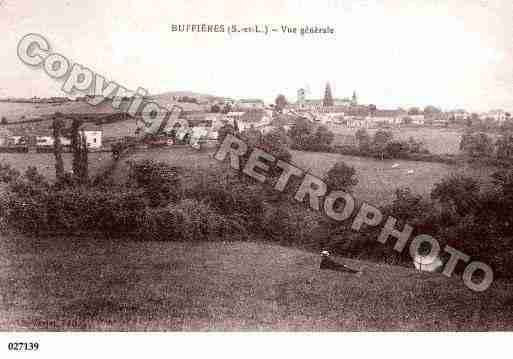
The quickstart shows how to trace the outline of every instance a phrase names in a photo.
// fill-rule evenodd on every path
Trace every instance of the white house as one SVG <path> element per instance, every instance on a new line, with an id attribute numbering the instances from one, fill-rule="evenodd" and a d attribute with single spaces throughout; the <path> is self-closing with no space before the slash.
<path id="1" fill-rule="evenodd" d="M 82 132 L 85 137 L 87 145 L 91 148 L 94 149 L 98 149 L 102 147 L 102 131 L 95 130 L 84 130 Z"/>
<path id="2" fill-rule="evenodd" d="M 244 112 L 238 119 L 237 124 L 240 131 L 244 131 L 249 129 L 252 127 L 258 128 L 264 126 L 268 124 L 272 121 L 272 117 L 270 116 L 268 111 L 262 110 L 253 110 Z"/>
<path id="3" fill-rule="evenodd" d="M 49 146 L 49 147 L 54 145 L 54 138 L 52 135 L 44 134 L 40 134 L 36 135 L 36 145 L 39 146 Z M 71 144 L 71 140 L 69 138 L 61 137 L 60 139 L 61 145 L 65 146 L 69 146 Z M 19 144 L 16 142 L 15 140 L 15 144 Z"/>

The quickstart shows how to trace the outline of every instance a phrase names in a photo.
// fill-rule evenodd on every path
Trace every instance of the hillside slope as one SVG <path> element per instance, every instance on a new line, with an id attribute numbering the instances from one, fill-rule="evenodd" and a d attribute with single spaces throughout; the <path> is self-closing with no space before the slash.
<path id="1" fill-rule="evenodd" d="M 318 254 L 268 244 L 244 242 L 216 243 L 139 242 L 121 240 L 102 240 L 91 238 L 55 238 L 35 241 L 21 238 L 0 241 L 0 294 L 0 326 L 2 330 L 15 329 L 178 330 L 443 330 L 513 329 L 511 284 L 497 282 L 486 292 L 479 294 L 469 291 L 458 278 L 449 279 L 439 274 L 423 274 L 409 269 L 337 258 L 355 268 L 364 269 L 361 276 L 320 270 Z"/>

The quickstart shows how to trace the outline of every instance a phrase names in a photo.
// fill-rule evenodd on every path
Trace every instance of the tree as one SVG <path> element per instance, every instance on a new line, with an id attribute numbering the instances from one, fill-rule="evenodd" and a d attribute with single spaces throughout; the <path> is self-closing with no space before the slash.
<path id="1" fill-rule="evenodd" d="M 334 135 L 332 131 L 331 131 L 325 126 L 320 125 L 317 129 L 314 135 L 314 137 L 310 142 L 320 147 L 321 148 L 325 148 L 330 146 L 334 139 Z"/>
<path id="2" fill-rule="evenodd" d="M 435 184 L 431 193 L 431 198 L 438 201 L 444 206 L 446 210 L 453 210 L 462 217 L 477 209 L 477 205 L 479 198 L 480 185 L 478 181 L 473 178 L 460 175 L 454 175 L 444 179 L 439 183 Z"/>
<path id="3" fill-rule="evenodd" d="M 283 128 L 276 128 L 271 131 L 265 134 L 260 137 L 260 142 L 256 145 L 278 159 L 285 161 L 290 161 L 291 155 L 287 149 L 288 145 L 288 138 Z"/>
<path id="4" fill-rule="evenodd" d="M 382 160 L 384 159 L 384 156 L 388 143 L 393 139 L 393 135 L 391 131 L 382 130 L 378 130 L 374 135 L 373 142 L 372 141 L 373 150 L 374 150 L 378 153 Z"/>
<path id="5" fill-rule="evenodd" d="M 64 167 L 62 155 L 61 134 L 63 126 L 64 128 L 64 123 L 62 119 L 62 115 L 59 113 L 55 113 L 53 120 L 53 128 L 54 146 L 55 166 L 55 170 L 57 182 L 61 182 L 64 178 Z"/>
<path id="6" fill-rule="evenodd" d="M 218 143 L 221 145 L 227 135 L 230 134 L 234 135 L 236 132 L 235 127 L 228 123 L 225 123 L 218 131 Z"/>
<path id="7" fill-rule="evenodd" d="M 419 108 L 417 107 L 411 107 L 408 111 L 408 115 L 420 115 L 421 112 Z"/>
<path id="8" fill-rule="evenodd" d="M 513 159 L 513 133 L 509 132 L 504 134 L 500 136 L 496 143 L 497 153 L 497 157 L 501 159 L 509 159 L 509 160 Z"/>
<path id="9" fill-rule="evenodd" d="M 402 154 L 406 152 L 408 152 L 408 146 L 405 142 L 395 140 L 397 141 L 392 141 L 387 143 L 385 150 L 387 157 L 393 158 L 397 158 Z"/>
<path id="10" fill-rule="evenodd" d="M 425 144 L 421 141 L 419 141 L 415 140 L 412 136 L 410 136 L 407 142 L 408 150 L 411 153 L 429 153 L 429 151 L 425 148 Z"/>
<path id="11" fill-rule="evenodd" d="M 409 187 L 402 187 L 396 189 L 395 193 L 396 197 L 393 201 L 392 204 L 387 207 L 388 212 L 397 219 L 405 221 L 414 221 L 422 217 L 429 212 L 430 207 L 427 201 L 423 200 L 422 196 L 413 194 L 413 193 Z"/>
<path id="12" fill-rule="evenodd" d="M 223 106 L 222 113 L 226 114 L 230 112 L 232 109 L 232 108 L 231 104 L 227 103 Z"/>
<path id="13" fill-rule="evenodd" d="M 275 102 L 275 108 L 277 112 L 282 113 L 285 108 L 288 104 L 288 103 L 284 95 L 282 94 L 280 94 L 276 97 Z"/>
<path id="14" fill-rule="evenodd" d="M 356 131 L 355 135 L 356 141 L 360 150 L 363 151 L 369 151 L 370 149 L 371 142 L 371 138 L 366 129 L 362 128 L 361 128 Z"/>
<path id="15" fill-rule="evenodd" d="M 210 111 L 212 113 L 217 113 L 221 112 L 221 109 L 219 105 L 217 104 L 215 104 L 211 106 Z"/>
<path id="16" fill-rule="evenodd" d="M 430 105 L 429 105 L 424 108 L 424 115 L 427 116 L 431 116 L 440 114 L 442 112 L 441 109 L 438 108 L 434 106 Z"/>
<path id="17" fill-rule="evenodd" d="M 289 135 L 292 141 L 294 147 L 301 149 L 306 147 L 310 145 L 310 141 L 313 130 L 313 127 L 309 121 L 301 118 L 297 120 L 295 124 L 291 127 L 289 131 Z"/>
<path id="18" fill-rule="evenodd" d="M 1 119 L 1 122 L 0 122 L 3 126 L 4 125 L 8 124 L 8 120 L 7 119 L 4 115 Z"/>
<path id="19" fill-rule="evenodd" d="M 460 150 L 472 157 L 481 157 L 488 156 L 493 153 L 493 141 L 489 136 L 484 133 L 477 133 L 467 132 L 463 134 L 460 143 Z"/>
<path id="20" fill-rule="evenodd" d="M 351 192 L 353 186 L 354 186 L 358 183 L 358 179 L 356 177 L 356 171 L 354 167 L 347 165 L 344 161 L 339 161 L 327 172 L 323 179 L 327 186 L 331 190 L 343 190 L 347 192 Z"/>

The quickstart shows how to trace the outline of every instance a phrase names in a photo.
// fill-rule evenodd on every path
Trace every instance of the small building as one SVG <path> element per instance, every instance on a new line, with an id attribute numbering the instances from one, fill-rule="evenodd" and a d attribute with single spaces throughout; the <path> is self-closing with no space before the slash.
<path id="1" fill-rule="evenodd" d="M 481 120 L 485 120 L 489 119 L 495 122 L 500 123 L 504 122 L 507 118 L 506 113 L 504 110 L 497 109 L 499 110 L 494 110 L 484 113 L 480 114 L 480 118 Z"/>
<path id="2" fill-rule="evenodd" d="M 410 115 L 407 117 L 411 118 L 413 124 L 420 125 L 424 125 L 425 123 L 425 116 L 423 115 Z"/>
<path id="3" fill-rule="evenodd" d="M 244 110 L 259 109 L 263 109 L 265 106 L 264 101 L 260 99 L 241 99 L 237 101 L 236 106 L 239 109 Z"/>
<path id="4" fill-rule="evenodd" d="M 237 124 L 240 131 L 244 131 L 249 129 L 253 127 L 257 128 L 268 124 L 272 121 L 272 116 L 267 111 L 263 110 L 251 110 L 243 113 L 243 115 L 238 119 Z"/>
<path id="5" fill-rule="evenodd" d="M 403 119 L 406 115 L 405 111 L 395 110 L 376 110 L 369 116 L 366 118 L 374 125 L 378 125 L 382 124 L 387 125 L 399 125 L 403 123 Z"/>
<path id="6" fill-rule="evenodd" d="M 98 149 L 102 147 L 102 131 L 100 127 L 98 126 L 86 123 L 80 129 L 81 133 L 85 136 L 86 142 L 89 148 L 94 149 Z"/>

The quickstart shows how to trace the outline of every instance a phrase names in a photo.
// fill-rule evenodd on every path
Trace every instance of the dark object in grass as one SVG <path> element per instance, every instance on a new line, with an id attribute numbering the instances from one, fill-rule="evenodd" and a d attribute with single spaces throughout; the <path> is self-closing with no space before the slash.
<path id="1" fill-rule="evenodd" d="M 360 273 L 360 271 L 355 270 L 346 266 L 342 264 L 338 263 L 330 258 L 330 253 L 325 250 L 321 252 L 321 258 L 320 269 L 322 270 L 324 269 L 338 271 L 343 272 L 347 272 L 357 274 L 355 273 Z"/>

